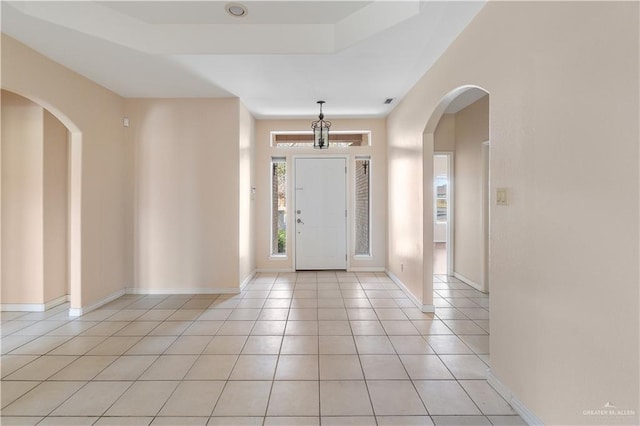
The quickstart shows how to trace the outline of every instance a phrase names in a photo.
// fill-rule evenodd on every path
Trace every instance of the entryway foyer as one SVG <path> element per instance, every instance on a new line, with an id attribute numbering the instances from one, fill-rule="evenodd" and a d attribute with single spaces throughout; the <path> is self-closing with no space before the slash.
<path id="1" fill-rule="evenodd" d="M 42 313 L 2 312 L 2 364 L 3 424 L 50 424 L 255 425 L 337 425 L 460 424 L 486 425 L 525 424 L 484 380 L 489 362 L 489 297 L 452 278 L 434 276 L 436 314 L 422 313 L 384 273 L 356 273 L 325 271 L 257 275 L 239 295 L 126 295 L 78 319 L 69 319 L 64 305 Z"/>

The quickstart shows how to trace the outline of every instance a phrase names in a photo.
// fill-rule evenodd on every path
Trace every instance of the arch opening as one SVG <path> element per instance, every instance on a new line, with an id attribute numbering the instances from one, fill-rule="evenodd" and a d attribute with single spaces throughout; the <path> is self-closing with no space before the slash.
<path id="1" fill-rule="evenodd" d="M 462 281 L 485 293 L 489 292 L 489 199 L 490 177 L 489 92 L 480 86 L 464 85 L 449 91 L 434 108 L 425 126 L 423 134 L 423 244 L 424 249 L 423 306 L 434 306 L 434 288 L 441 287 L 440 283 L 450 281 Z"/>
<path id="2" fill-rule="evenodd" d="M 70 313 L 81 306 L 81 174 L 82 132 L 67 115 L 43 101 L 15 91 L 2 89 L 2 229 L 2 310 L 42 311 L 70 300 Z"/>

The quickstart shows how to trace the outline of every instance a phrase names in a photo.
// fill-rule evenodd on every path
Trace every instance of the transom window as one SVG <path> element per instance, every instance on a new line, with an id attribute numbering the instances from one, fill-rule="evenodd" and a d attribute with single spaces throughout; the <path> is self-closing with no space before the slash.
<path id="1" fill-rule="evenodd" d="M 312 131 L 298 131 L 292 132 L 283 131 L 281 132 L 271 132 L 271 146 L 282 148 L 295 148 L 304 147 L 309 148 L 313 147 L 313 135 Z M 334 147 L 343 148 L 347 147 L 370 146 L 370 131 L 351 131 L 347 132 L 331 131 L 329 134 L 329 139 L 330 147 Z"/>

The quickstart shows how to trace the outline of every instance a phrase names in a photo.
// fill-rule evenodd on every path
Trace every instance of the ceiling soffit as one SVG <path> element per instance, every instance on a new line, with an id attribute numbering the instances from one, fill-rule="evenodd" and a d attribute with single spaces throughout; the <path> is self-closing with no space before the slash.
<path id="1" fill-rule="evenodd" d="M 226 1 L 129 1 L 125 2 L 57 1 L 26 1 L 2 1 L 2 31 L 46 56 L 124 97 L 145 98 L 238 97 L 256 118 L 312 118 L 317 116 L 317 99 L 327 100 L 326 115 L 335 118 L 385 117 L 418 80 L 435 62 L 484 5 L 484 1 L 433 1 L 429 0 L 351 1 L 310 0 L 270 1 L 239 1 L 248 8 L 247 17 L 238 19 L 230 16 L 225 11 Z M 394 98 L 392 105 L 383 103 L 386 98 Z"/>
<path id="2" fill-rule="evenodd" d="M 327 1 L 317 2 L 295 1 L 274 2 L 270 1 L 244 2 L 249 12 L 246 18 L 235 18 L 227 15 L 225 9 L 226 1 L 152 2 L 102 2 L 80 1 L 9 2 L 24 14 L 78 32 L 148 54 L 172 55 L 177 54 L 330 54 L 344 49 L 413 17 L 420 12 L 420 1 L 416 0 L 366 2 L 362 1 Z"/>

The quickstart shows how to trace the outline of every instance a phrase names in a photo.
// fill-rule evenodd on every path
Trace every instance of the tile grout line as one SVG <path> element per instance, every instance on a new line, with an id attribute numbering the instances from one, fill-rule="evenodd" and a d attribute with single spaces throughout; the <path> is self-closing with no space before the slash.
<path id="1" fill-rule="evenodd" d="M 282 349 L 282 346 L 284 342 L 284 338 L 286 331 L 287 324 L 290 313 L 290 307 L 287 313 L 287 320 L 285 320 L 285 328 L 283 331 L 283 336 L 280 343 L 280 347 L 276 358 L 276 362 L 273 373 L 271 381 L 271 385 L 269 391 L 269 392 L 265 406 L 263 418 L 262 423 L 264 426 L 268 412 L 274 385 L 275 385 L 275 378 L 277 373 L 280 357 L 280 353 Z M 292 298 L 293 296 L 293 290 L 292 292 Z M 295 284 L 294 289 L 295 291 Z"/>
<path id="2" fill-rule="evenodd" d="M 123 304 L 121 308 L 106 316 L 95 324 L 82 331 L 82 333 L 74 335 L 70 335 L 69 339 L 63 341 L 61 344 L 49 349 L 49 351 L 41 354 L 34 354 L 35 358 L 11 373 L 18 371 L 26 367 L 38 359 L 43 357 L 70 356 L 62 353 L 58 354 L 49 354 L 61 346 L 66 344 L 76 338 L 81 336 L 85 332 L 101 324 L 105 324 L 109 322 L 108 319 L 116 316 L 120 312 L 133 305 L 139 304 L 141 309 L 146 311 L 136 318 L 129 321 L 121 329 L 104 336 L 96 335 L 96 337 L 105 337 L 102 341 L 97 343 L 93 348 L 101 344 L 110 337 L 138 337 L 138 340 L 121 353 L 115 356 L 114 360 L 112 360 L 110 364 L 106 365 L 99 371 L 81 387 L 53 410 L 66 403 L 67 400 L 75 395 L 87 386 L 89 382 L 94 382 L 96 377 L 118 360 L 126 356 L 128 357 L 147 356 L 155 356 L 155 359 L 139 374 L 135 380 L 129 380 L 131 384 L 116 401 L 119 401 L 122 397 L 133 384 L 133 382 L 138 382 L 140 377 L 142 377 L 157 361 L 160 357 L 171 355 L 166 353 L 171 346 L 175 344 L 180 337 L 186 336 L 184 333 L 199 320 L 199 316 L 189 321 L 190 324 L 187 327 L 180 331 L 180 334 L 152 334 L 153 331 L 172 321 L 179 321 L 179 319 L 169 320 L 170 316 L 158 321 L 158 324 L 157 324 L 143 335 L 121 336 L 114 336 L 124 328 L 139 320 L 143 316 L 153 311 L 153 309 L 160 309 L 156 307 L 168 300 L 172 297 L 168 296 L 163 298 L 161 301 L 157 301 L 153 306 L 149 307 L 144 302 L 146 298 L 132 298 L 127 304 Z M 170 344 L 169 344 L 160 352 L 147 354 L 143 353 L 127 355 L 127 352 L 142 342 L 146 337 L 168 337 L 170 336 L 174 337 Z M 283 330 L 279 348 L 276 359 L 276 366 L 273 374 L 269 397 L 267 404 L 267 410 L 270 402 L 271 394 L 277 373 L 282 349 L 283 347 L 284 339 L 286 336 L 286 325 L 292 320 L 290 316 L 291 312 L 291 309 L 304 309 L 306 305 L 294 306 L 293 302 L 295 301 L 293 292 L 298 284 L 310 284 L 311 280 L 302 280 L 294 284 L 293 290 L 290 298 L 288 298 L 289 302 L 287 310 L 287 316 L 284 322 L 285 329 Z M 390 336 L 388 331 L 383 324 L 383 320 L 381 319 L 379 310 L 387 308 L 387 306 L 383 303 L 376 308 L 373 305 L 369 296 L 362 287 L 362 282 L 358 281 L 358 284 L 364 293 L 364 298 L 358 297 L 358 299 L 366 299 L 370 307 L 375 314 L 377 321 L 383 329 L 385 338 L 390 341 L 396 357 L 399 358 L 399 349 L 395 346 L 391 340 L 396 334 Z M 364 374 L 364 370 L 361 358 L 362 353 L 361 353 L 356 341 L 356 336 L 353 332 L 353 323 L 348 314 L 346 300 L 340 286 L 341 281 L 338 279 L 336 283 L 340 292 L 340 299 L 342 302 L 342 307 L 347 313 L 347 317 L 345 320 L 349 327 L 351 334 L 351 340 L 355 347 L 356 352 L 365 383 L 367 384 L 367 380 Z M 238 361 L 239 357 L 246 346 L 250 337 L 255 335 L 252 334 L 260 319 L 259 316 L 266 308 L 264 306 L 267 300 L 269 300 L 268 293 L 264 298 L 260 297 L 263 301 L 259 309 L 258 318 L 253 323 L 244 342 L 242 348 L 238 351 L 240 352 L 237 356 L 234 365 L 231 369 L 232 372 Z M 176 391 L 180 384 L 185 381 L 184 379 L 192 369 L 197 361 L 203 354 L 207 345 L 196 355 L 198 356 L 187 372 L 182 375 L 182 379 L 176 381 L 179 383 L 176 386 L 155 415 L 154 419 L 159 417 L 158 415 Z M 320 324 L 320 310 L 325 308 L 319 303 L 321 286 L 323 284 L 316 279 L 314 283 L 316 292 L 316 303 L 315 307 L 316 315 L 315 322 L 319 328 Z M 488 333 L 480 334 L 458 334 L 452 331 L 451 335 L 460 339 L 464 347 L 468 348 L 473 356 L 480 359 L 484 364 L 484 360 L 480 358 L 480 354 L 474 350 L 466 341 L 462 339 L 462 336 L 488 336 Z M 459 381 L 451 372 L 450 368 L 442 361 L 441 355 L 439 352 L 434 350 L 430 343 L 426 342 L 426 338 L 432 335 L 425 335 L 421 332 L 417 335 L 428 344 L 428 346 L 451 374 L 458 385 L 462 387 Z M 414 321 L 418 320 L 418 318 L 412 319 L 399 303 L 391 292 L 386 299 L 394 302 L 407 318 L 401 321 L 405 322 L 407 321 L 415 327 Z M 83 356 L 98 356 L 96 355 L 86 355 L 87 350 L 84 354 L 79 356 L 69 364 L 54 372 L 46 379 L 44 381 L 40 381 L 40 384 L 47 382 L 53 382 L 49 379 L 70 366 Z M 460 312 L 470 321 L 469 324 L 472 323 L 485 330 L 460 309 L 465 307 L 457 307 L 448 303 L 451 309 L 455 309 Z M 370 404 L 372 405 L 373 414 L 377 423 L 377 418 L 371 397 L 371 393 L 367 385 L 367 390 Z M 401 364 L 408 377 L 412 382 L 414 389 L 417 393 L 417 389 L 413 380 L 408 374 L 407 368 L 400 358 Z M 233 311 L 237 309 L 252 309 L 250 304 L 246 304 L 246 306 L 238 306 L 237 304 L 230 310 Z M 320 422 L 322 422 L 322 401 L 319 394 L 318 397 Z M 318 328 L 316 335 L 316 341 L 318 345 L 318 357 L 320 350 L 320 331 Z M 368 290 L 379 290 L 390 291 L 389 286 L 383 286 L 383 289 L 373 287 Z M 436 315 L 439 321 L 448 329 L 451 328 L 444 321 L 444 319 Z M 181 305 L 182 306 L 186 305 L 190 301 L 194 301 L 196 298 L 192 296 L 190 299 L 185 299 Z M 45 335 L 52 331 L 71 323 L 71 320 L 65 324 L 61 324 L 49 331 Z M 488 310 L 488 309 L 479 304 L 476 304 L 474 300 L 469 301 L 477 305 L 477 309 Z M 218 335 L 217 332 L 211 334 L 208 344 Z M 463 388 L 466 394 L 477 407 L 477 403 L 470 396 L 467 391 Z M 219 400 L 218 396 L 211 413 L 209 417 L 211 417 Z M 274 279 L 269 286 L 272 290 L 277 280 Z M 330 316 L 325 319 L 327 321 L 338 321 L 334 318 Z M 320 364 L 318 361 L 318 379 L 320 382 Z M 337 308 L 332 304 L 328 304 L 326 308 Z M 463 297 L 457 297 L 457 299 L 472 299 L 465 296 Z M 368 277 L 366 283 L 370 284 L 373 282 Z M 244 300 L 248 300 L 245 294 L 240 298 Z M 442 301 L 450 301 L 448 297 L 444 297 Z M 228 377 L 225 381 L 225 388 L 229 381 L 230 381 Z M 222 321 L 223 324 L 232 320 L 226 319 Z M 262 423 L 266 422 L 266 414 L 268 411 L 265 411 L 265 416 Z M 253 282 L 253 288 L 258 289 L 258 287 L 254 285 L 258 283 Z M 47 319 L 42 319 L 35 323 L 47 321 Z M 24 316 L 20 316 L 13 319 L 14 320 L 18 320 Z M 489 422 L 488 415 L 482 414 Z M 272 336 L 271 331 L 264 336 Z M 196 309 L 197 307 L 195 302 L 192 308 Z M 358 305 L 350 305 L 351 308 L 355 308 Z M 23 396 L 18 396 L 14 401 L 19 399 Z M 386 321 L 392 321 L 395 319 L 391 318 Z M 179 310 L 180 309 L 174 309 L 174 313 Z M 346 417 L 353 417 L 356 415 L 350 415 Z M 326 281 L 333 284 L 333 281 Z M 403 334 L 398 334 L 398 336 L 403 336 Z M 221 390 L 220 395 L 222 395 L 223 390 Z M 420 398 L 422 402 L 424 406 L 424 401 Z M 54 418 L 59 416 L 50 416 Z M 345 281 L 345 283 L 350 282 L 351 281 Z M 333 299 L 333 297 L 329 297 L 329 299 Z M 262 320 L 266 322 L 270 320 Z M 39 336 L 35 338 L 42 337 L 43 336 Z M 429 414 L 427 409 L 427 416 Z M 92 348 L 87 351 L 93 350 Z M 306 291 L 309 288 L 305 288 Z M 209 308 L 205 308 L 206 311 Z M 52 315 L 53 318 L 56 315 Z M 13 403 L 9 403 L 10 406 Z"/>
<path id="3" fill-rule="evenodd" d="M 355 335 L 352 328 L 351 321 L 349 321 L 349 325 L 354 343 L 359 364 L 362 372 L 363 378 L 369 401 L 376 424 L 378 426 L 378 421 L 376 411 L 371 394 L 369 383 L 366 377 L 360 356 L 360 352 L 355 339 Z M 364 290 L 360 281 L 359 280 L 360 287 L 361 287 L 370 306 L 377 318 L 378 318 L 377 313 L 371 304 L 369 297 Z"/>
<path id="4" fill-rule="evenodd" d="M 462 385 L 457 377 L 453 373 L 449 367 L 442 359 L 439 353 L 436 351 L 436 355 L 438 358 L 449 372 L 457 384 L 463 391 L 471 401 L 478 410 L 481 416 L 491 423 L 487 417 L 476 402 Z M 463 344 L 468 347 L 464 341 L 461 338 L 460 340 Z M 454 332 L 455 337 L 459 336 Z M 470 347 L 469 349 L 473 352 L 473 351 Z M 474 355 L 477 356 L 474 351 Z M 485 362 L 481 360 L 483 363 Z M 457 309 L 459 308 L 454 308 Z"/>

